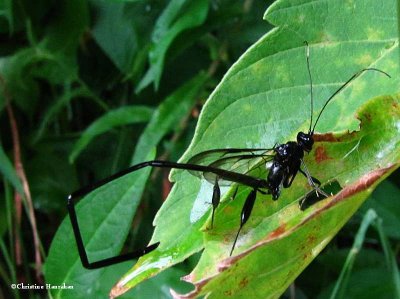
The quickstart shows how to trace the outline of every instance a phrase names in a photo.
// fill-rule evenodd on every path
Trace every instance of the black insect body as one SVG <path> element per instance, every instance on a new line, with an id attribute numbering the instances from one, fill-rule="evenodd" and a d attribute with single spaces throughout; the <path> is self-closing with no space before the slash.
<path id="1" fill-rule="evenodd" d="M 272 195 L 272 199 L 276 200 L 280 197 L 281 187 L 288 188 L 292 184 L 293 180 L 297 173 L 300 168 L 301 160 L 304 155 L 304 150 L 298 142 L 288 142 L 288 143 L 279 145 L 274 149 L 275 155 L 271 166 L 268 175 L 269 190 Z"/>
<path id="2" fill-rule="evenodd" d="M 266 185 L 268 186 L 267 190 L 267 194 L 271 194 L 273 200 L 277 200 L 279 197 L 281 192 L 281 188 L 289 188 L 293 181 L 299 171 L 307 178 L 310 185 L 317 194 L 326 197 L 330 196 L 318 187 L 322 184 L 318 180 L 310 175 L 303 161 L 304 152 L 311 152 L 314 141 L 312 132 L 308 133 L 299 132 L 297 136 L 297 142 L 291 141 L 274 147 L 273 149 L 274 155 L 268 157 L 273 157 L 271 166 L 269 168 Z M 259 188 L 254 188 L 250 193 L 246 199 L 241 214 L 240 225 L 235 238 L 230 254 L 231 256 L 234 250 L 240 231 L 249 218 L 254 205 L 257 190 L 263 193 Z M 213 204 L 212 218 L 214 215 L 214 211 L 217 206 Z M 307 196 L 307 195 L 300 201 L 300 205 L 302 205 Z M 302 164 L 304 165 L 304 170 L 300 169 Z M 213 185 L 215 190 L 217 185 Z"/>
<path id="3" fill-rule="evenodd" d="M 292 141 L 279 145 L 274 148 L 275 155 L 271 166 L 269 170 L 267 181 L 268 181 L 269 191 L 268 193 L 272 194 L 272 199 L 277 200 L 280 195 L 281 187 L 289 188 L 293 181 L 299 171 L 309 180 L 311 186 L 318 192 L 323 195 L 327 195 L 316 186 L 321 184 L 317 179 L 309 175 L 307 170 L 303 171 L 301 168 L 301 164 L 305 165 L 303 161 L 304 152 L 310 152 L 314 143 L 313 137 L 313 133 L 309 133 L 299 132 L 297 136 L 297 142 Z"/>
<path id="4" fill-rule="evenodd" d="M 117 256 L 94 262 L 89 262 L 82 238 L 75 209 L 75 201 L 102 186 L 125 175 L 146 167 L 165 168 L 171 168 L 187 170 L 192 174 L 205 179 L 214 185 L 212 199 L 211 228 L 214 223 L 214 214 L 220 202 L 221 196 L 220 186 L 236 184 L 252 188 L 245 201 L 240 216 L 240 224 L 233 243 L 230 254 L 232 255 L 241 230 L 250 217 L 258 192 L 265 194 L 271 194 L 273 200 L 278 200 L 282 188 L 290 188 L 298 172 L 305 176 L 312 190 L 304 196 L 300 203 L 300 207 L 310 194 L 314 192 L 319 196 L 329 197 L 320 187 L 321 184 L 319 180 L 311 176 L 303 160 L 305 154 L 312 150 L 314 142 L 313 136 L 315 128 L 324 110 L 330 101 L 353 80 L 365 71 L 375 71 L 390 77 L 386 72 L 373 68 L 363 69 L 356 73 L 331 95 L 322 108 L 313 124 L 313 91 L 311 74 L 309 62 L 309 48 L 306 42 L 307 69 L 310 81 L 311 112 L 309 129 L 307 133 L 301 132 L 297 133 L 297 140 L 278 145 L 268 149 L 240 149 L 234 148 L 209 150 L 198 154 L 189 159 L 188 163 L 178 163 L 167 161 L 148 161 L 133 166 L 95 184 L 81 189 L 68 196 L 68 209 L 79 253 L 83 266 L 89 269 L 94 269 L 122 262 L 131 259 L 137 258 L 157 248 L 158 242 L 142 250 L 138 250 L 132 253 Z M 254 169 L 260 167 L 264 162 L 267 166 L 268 176 L 264 179 L 249 174 Z M 238 187 L 236 187 L 233 197 L 235 197 Z"/>

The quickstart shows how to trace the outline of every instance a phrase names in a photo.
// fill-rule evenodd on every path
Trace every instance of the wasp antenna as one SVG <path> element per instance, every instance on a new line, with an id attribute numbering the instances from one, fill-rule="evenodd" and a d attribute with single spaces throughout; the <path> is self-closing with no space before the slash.
<path id="1" fill-rule="evenodd" d="M 318 115 L 318 116 L 311 131 L 311 135 L 315 134 L 314 133 L 315 128 L 319 120 L 322 113 L 331 100 L 356 78 L 358 77 L 363 73 L 367 71 L 375 71 L 383 74 L 390 78 L 392 77 L 387 73 L 386 72 L 376 68 L 365 68 L 363 69 L 362 69 L 356 73 L 351 77 L 340 87 L 331 95 L 325 103 Z"/>
<path id="2" fill-rule="evenodd" d="M 310 67 L 309 57 L 310 57 L 309 45 L 307 41 L 304 41 L 304 43 L 306 47 L 306 60 L 308 73 L 309 77 L 310 85 L 310 121 L 309 134 L 310 134 L 312 129 L 313 115 L 313 88 L 312 77 Z"/>

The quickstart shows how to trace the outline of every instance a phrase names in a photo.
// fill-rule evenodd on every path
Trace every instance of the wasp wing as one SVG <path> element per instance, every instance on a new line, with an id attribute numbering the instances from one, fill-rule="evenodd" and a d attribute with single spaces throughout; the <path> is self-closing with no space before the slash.
<path id="1" fill-rule="evenodd" d="M 272 160 L 274 156 L 273 149 L 245 149 L 230 148 L 226 149 L 216 149 L 202 152 L 189 159 L 188 163 L 208 166 L 213 168 L 217 168 L 229 171 L 233 173 L 247 174 L 257 168 Z M 219 184 L 223 186 L 231 185 L 232 181 L 221 176 L 217 177 L 216 173 L 204 171 L 206 172 L 189 171 L 194 175 L 205 178 L 209 182 L 214 184 L 217 178 Z"/>
<path id="2" fill-rule="evenodd" d="M 225 149 L 214 149 L 201 152 L 193 156 L 187 163 L 201 165 L 205 165 L 207 166 L 221 159 L 231 157 L 243 155 L 263 155 L 268 153 L 273 154 L 273 149 L 261 149 L 239 148 L 227 148 Z"/>

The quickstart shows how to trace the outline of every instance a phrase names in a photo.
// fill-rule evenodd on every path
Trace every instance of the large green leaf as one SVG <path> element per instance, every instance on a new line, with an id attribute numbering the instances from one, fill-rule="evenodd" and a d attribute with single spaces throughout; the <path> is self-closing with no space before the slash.
<path id="1" fill-rule="evenodd" d="M 87 195 L 77 205 L 78 218 L 84 241 L 91 261 L 113 256 L 119 253 L 131 226 L 132 219 L 138 205 L 147 179 L 150 173 L 150 168 L 141 171 L 132 173 L 115 180 Z M 75 245 L 72 229 L 69 219 L 64 219 L 53 240 L 46 265 L 45 273 L 46 281 L 52 284 L 65 284 L 74 285 L 74 290 L 53 290 L 53 297 L 58 298 L 87 298 L 88 294 L 95 294 L 99 296 L 105 296 L 104 287 L 94 282 L 102 280 L 104 269 L 89 271 L 82 267 Z M 153 158 L 152 153 L 154 148 L 162 137 L 172 130 L 173 125 L 185 115 L 190 109 L 207 82 L 208 76 L 201 72 L 165 99 L 163 104 L 152 114 L 149 124 L 146 128 L 133 159 L 139 159 L 148 160 Z M 121 108 L 106 115 L 89 127 L 76 148 L 80 149 L 80 144 L 94 133 L 99 133 L 105 128 L 109 128 L 113 125 L 120 125 L 127 121 L 132 121 L 149 117 L 148 108 L 141 110 L 139 106 L 134 106 L 126 110 Z M 65 252 L 65 244 L 73 245 L 73 250 Z M 115 265 L 114 271 L 122 269 Z M 146 115 L 136 115 L 141 112 Z"/>
<path id="2" fill-rule="evenodd" d="M 180 275 L 181 276 L 185 274 L 182 270 L 171 268 L 161 274 L 154 280 L 149 280 L 131 292 L 130 292 L 122 297 L 124 299 L 150 298 L 165 299 L 170 299 L 169 287 L 173 286 L 173 287 L 183 291 L 190 289 L 190 286 L 186 283 L 179 280 Z M 129 269 L 129 262 L 124 262 L 113 267 L 105 268 L 104 270 L 98 278 L 89 289 L 83 289 L 82 287 L 75 284 L 74 288 L 80 287 L 79 294 L 66 290 L 63 296 L 70 298 L 105 298 L 115 280 L 118 279 L 119 274 Z"/>
<path id="3" fill-rule="evenodd" d="M 140 201 L 141 195 L 151 169 L 140 172 L 134 172 L 110 183 L 85 196 L 76 206 L 78 220 L 89 257 L 91 262 L 113 256 L 120 252 L 131 226 L 131 220 Z M 53 240 L 45 266 L 45 272 L 46 282 L 57 285 L 65 283 L 74 286 L 74 290 L 58 289 L 52 290 L 53 298 L 86 298 L 93 293 L 98 293 L 99 286 L 94 283 L 103 275 L 104 269 L 88 271 L 83 268 L 76 250 L 65 250 L 66 244 L 76 244 L 72 231 L 70 220 L 65 217 Z M 147 158 L 152 160 L 154 153 L 149 152 Z"/>
<path id="4" fill-rule="evenodd" d="M 261 298 L 279 296 L 289 284 L 319 252 L 354 212 L 380 180 L 394 169 L 399 160 L 398 151 L 398 98 L 377 98 L 366 106 L 362 105 L 375 96 L 399 92 L 399 75 L 396 0 L 377 3 L 373 1 L 277 1 L 266 13 L 266 19 L 277 27 L 251 47 L 230 70 L 204 106 L 192 144 L 183 157 L 183 162 L 196 153 L 213 148 L 242 147 L 265 148 L 294 139 L 298 131 L 307 129 L 309 122 L 309 86 L 303 41 L 309 41 L 315 101 L 314 119 L 327 98 L 358 70 L 367 67 L 377 67 L 391 74 L 391 79 L 375 72 L 364 73 L 343 90 L 327 108 L 316 130 L 320 132 L 338 132 L 320 136 L 321 143 L 317 143 L 306 161 L 310 171 L 324 183 L 337 179 L 343 190 L 337 198 L 324 201 L 303 212 L 299 210 L 297 202 L 308 190 L 306 179 L 299 177 L 291 188 L 283 191 L 279 201 L 273 202 L 266 196 L 266 205 L 260 198 L 240 237 L 232 259 L 227 257 L 239 224 L 240 213 L 247 190 L 242 188 L 234 202 L 225 201 L 217 210 L 214 230 L 207 230 L 207 224 L 211 187 L 183 171 L 172 172 L 171 179 L 176 182 L 168 199 L 159 212 L 155 220 L 156 228 L 152 241 L 162 242 L 157 249 L 141 259 L 117 284 L 112 291 L 113 295 L 121 294 L 145 279 L 205 248 L 198 266 L 187 279 L 196 284 L 196 290 L 190 296 L 210 294 L 214 299 L 228 294 L 246 298 L 259 294 Z M 346 134 L 347 130 L 359 130 L 360 122 L 354 114 L 363 120 L 361 132 Z"/>

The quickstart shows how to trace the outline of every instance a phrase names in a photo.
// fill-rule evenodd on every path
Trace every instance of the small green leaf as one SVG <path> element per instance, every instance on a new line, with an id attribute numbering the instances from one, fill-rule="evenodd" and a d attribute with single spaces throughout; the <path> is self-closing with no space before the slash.
<path id="1" fill-rule="evenodd" d="M 145 122 L 149 120 L 151 116 L 153 111 L 151 108 L 144 106 L 138 106 L 127 106 L 116 109 L 108 112 L 99 118 L 90 125 L 83 133 L 76 143 L 69 158 L 70 162 L 73 163 L 82 150 L 84 150 L 93 138 L 116 127 L 136 123 Z M 147 150 L 146 154 L 149 152 Z"/>
<path id="2" fill-rule="evenodd" d="M 45 38 L 42 42 L 46 49 L 56 52 L 61 52 L 71 56 L 71 60 L 75 55 L 75 53 L 79 44 L 80 38 L 89 23 L 89 13 L 87 1 L 73 0 L 63 0 L 61 1 L 57 1 L 56 6 L 58 14 L 54 14 L 49 25 L 46 28 L 46 33 Z"/>
<path id="3" fill-rule="evenodd" d="M 395 291 L 391 280 L 390 273 L 384 265 L 380 264 L 372 268 L 362 269 L 354 272 L 349 279 L 349 287 L 344 298 L 349 299 L 357 299 L 361 298 L 366 299 L 373 299 L 380 298 L 391 299 L 397 297 L 393 297 L 394 291 Z M 314 298 L 320 299 L 324 299 L 329 298 L 330 293 L 333 287 L 333 285 Z"/>
<path id="4" fill-rule="evenodd" d="M 375 297 L 399 298 L 400 294 L 400 282 L 399 271 L 395 255 L 392 250 L 382 226 L 382 220 L 373 209 L 368 209 L 364 216 L 359 229 L 355 236 L 352 248 L 349 250 L 340 274 L 334 286 L 330 292 L 329 299 L 350 298 L 377 298 Z M 378 232 L 380 239 L 380 244 L 384 250 L 384 255 L 376 251 L 367 251 L 362 248 L 365 238 L 367 230 L 372 224 Z M 379 277 L 379 285 L 375 286 L 376 281 L 369 281 L 369 279 L 362 278 L 362 283 L 356 282 L 359 278 L 359 274 L 377 270 L 379 269 L 384 270 Z M 357 259 L 363 262 L 367 261 L 367 265 L 363 265 L 364 270 L 360 267 L 354 271 Z M 371 263 L 370 259 L 366 259 L 362 260 L 358 257 L 360 253 L 365 254 L 369 257 L 375 259 L 375 264 Z M 325 289 L 322 297 L 320 294 L 319 298 L 327 298 L 328 295 Z M 386 262 L 384 268 L 382 261 Z M 370 289 L 375 290 L 372 293 Z M 366 293 L 362 295 L 359 293 Z M 379 289 L 378 293 L 376 289 Z"/>
<path id="5" fill-rule="evenodd" d="M 0 73 L 5 79 L 9 93 L 13 95 L 13 102 L 17 104 L 23 111 L 33 113 L 32 101 L 34 103 L 37 99 L 37 93 L 38 89 L 37 84 L 27 75 L 26 68 L 34 62 L 37 57 L 33 55 L 33 49 L 29 48 L 17 52 L 13 55 L 4 57 L 0 57 Z M 2 101 L 2 106 L 4 106 L 4 100 L 3 95 L 1 95 Z M 27 100 L 27 99 L 29 99 L 29 104 Z"/>
<path id="6" fill-rule="evenodd" d="M 65 195 L 78 188 L 79 188 L 75 165 L 71 165 L 65 157 L 70 149 L 70 143 L 66 142 L 67 149 L 64 148 L 64 144 L 60 145 L 61 141 L 56 145 L 51 142 L 35 144 L 35 152 L 41 154 L 35 154 L 27 161 L 24 164 L 26 175 L 29 179 L 29 184 L 31 193 L 34 200 L 35 210 L 41 213 L 45 213 L 52 214 L 53 217 L 58 217 L 63 218 L 65 213 Z M 62 150 L 65 150 L 65 155 L 59 155 Z"/>
<path id="7" fill-rule="evenodd" d="M 370 209 L 365 213 L 359 229 L 355 236 L 353 244 L 346 259 L 339 277 L 336 282 L 333 290 L 330 296 L 330 299 L 342 298 L 346 291 L 354 264 L 359 252 L 361 251 L 365 239 L 366 233 L 368 229 L 375 220 L 377 222 L 378 216 L 374 210 Z"/>
<path id="8" fill-rule="evenodd" d="M 159 19 L 158 19 L 152 35 L 152 49 L 149 54 L 150 68 L 145 75 L 136 88 L 136 92 L 138 92 L 153 82 L 157 90 L 158 88 L 163 69 L 165 57 L 170 46 L 177 36 L 185 30 L 201 25 L 205 20 L 208 12 L 209 0 L 171 0 Z"/>
<path id="9" fill-rule="evenodd" d="M 50 123 L 75 97 L 84 96 L 90 97 L 91 95 L 86 88 L 77 88 L 73 90 L 68 86 L 62 94 L 57 100 L 53 102 L 45 113 L 41 122 L 38 130 L 34 138 L 34 142 L 36 142 L 42 137 L 44 133 L 46 128 L 48 127 Z"/>
<path id="10" fill-rule="evenodd" d="M 365 212 L 369 209 L 374 209 L 380 217 L 384 220 L 382 224 L 386 234 L 390 237 L 399 240 L 400 238 L 400 232 L 398 228 L 400 227 L 400 207 L 398 203 L 398 199 L 400 192 L 399 187 L 387 180 L 386 180 L 376 189 L 370 199 L 362 206 L 361 210 Z"/>
<path id="11" fill-rule="evenodd" d="M 13 100 L 25 113 L 32 114 L 39 100 L 38 95 L 40 90 L 36 78 L 44 79 L 54 84 L 64 84 L 67 86 L 77 78 L 75 65 L 71 64 L 67 57 L 61 54 L 55 54 L 40 46 L 38 47 L 29 47 L 19 51 L 10 56 L 0 57 L 0 72 L 6 81 L 9 92 L 13 95 Z"/>
<path id="12" fill-rule="evenodd" d="M 185 84 L 165 99 L 154 112 L 149 123 L 141 135 L 135 150 L 134 156 L 132 158 L 132 164 L 142 162 L 146 153 L 151 149 L 156 146 L 164 135 L 171 131 L 179 125 L 178 122 L 185 117 L 193 106 L 205 84 L 208 78 L 205 73 L 200 73 Z"/>
<path id="13" fill-rule="evenodd" d="M 138 38 L 133 24 L 134 19 L 131 15 L 127 15 L 125 7 L 122 2 L 133 2 L 131 1 L 110 1 L 105 0 L 101 1 L 95 1 L 94 3 L 96 15 L 96 21 L 93 28 L 93 35 L 97 42 L 103 50 L 110 58 L 120 71 L 124 73 L 128 72 L 132 66 L 135 55 L 138 49 Z"/>
<path id="14" fill-rule="evenodd" d="M 8 180 L 18 192 L 20 195 L 24 194 L 23 188 L 20 180 L 15 171 L 15 169 L 5 153 L 3 148 L 1 144 L 0 145 L 0 171 L 4 178 Z"/>
<path id="15" fill-rule="evenodd" d="M 12 8 L 12 1 L 10 0 L 2 0 L 4 1 L 0 1 L 0 24 L 4 23 L 3 22 L 2 18 L 5 18 L 8 24 L 8 29 L 7 26 L 0 26 L 0 32 L 5 33 L 9 32 L 9 34 L 13 33 L 14 29 L 14 18 Z"/>

